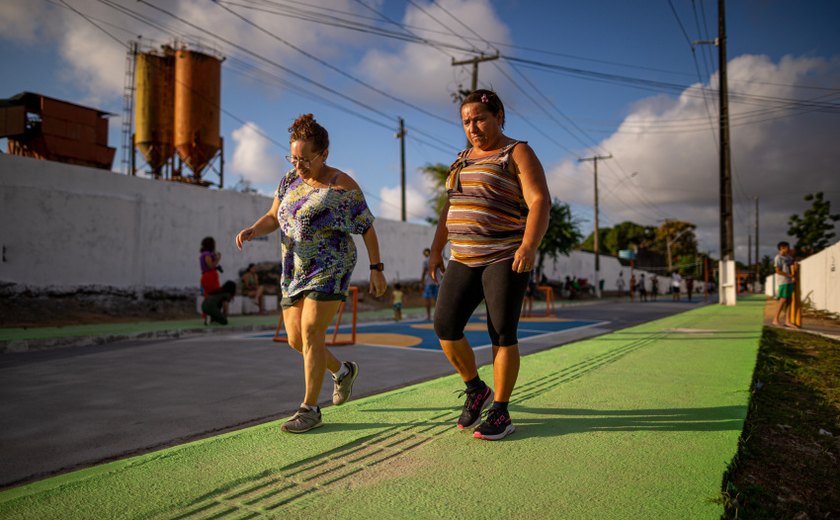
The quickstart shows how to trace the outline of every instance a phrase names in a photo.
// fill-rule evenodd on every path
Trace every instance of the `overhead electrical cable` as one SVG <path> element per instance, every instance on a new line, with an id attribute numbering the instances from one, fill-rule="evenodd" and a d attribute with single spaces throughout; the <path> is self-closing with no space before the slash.
<path id="1" fill-rule="evenodd" d="M 385 97 L 445 123 L 450 124 L 455 124 L 449 119 L 435 114 L 416 105 L 384 91 L 366 82 L 343 70 L 293 44 L 289 41 L 275 34 L 258 24 L 227 7 L 216 2 L 218 6 L 247 24 L 255 28 L 259 31 L 291 48 L 296 51 L 337 73 Z"/>

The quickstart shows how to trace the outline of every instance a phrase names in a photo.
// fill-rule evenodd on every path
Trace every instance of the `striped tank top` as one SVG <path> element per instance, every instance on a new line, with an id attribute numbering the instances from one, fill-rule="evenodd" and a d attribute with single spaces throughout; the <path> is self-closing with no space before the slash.
<path id="1" fill-rule="evenodd" d="M 528 209 L 523 196 L 522 189 L 518 176 L 509 170 L 508 166 L 513 148 L 524 141 L 516 141 L 501 149 L 497 154 L 473 159 L 468 158 L 469 149 L 460 152 L 456 161 L 452 164 L 446 184 L 450 205 L 446 222 L 451 247 L 452 259 L 471 267 L 483 266 L 512 258 L 523 240 Z"/>

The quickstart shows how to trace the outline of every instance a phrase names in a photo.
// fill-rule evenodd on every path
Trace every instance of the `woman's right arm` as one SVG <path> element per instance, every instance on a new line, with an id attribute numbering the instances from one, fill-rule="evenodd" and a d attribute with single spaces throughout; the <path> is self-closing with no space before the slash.
<path id="1" fill-rule="evenodd" d="M 441 211 L 439 218 L 438 224 L 432 244 L 430 248 L 429 264 L 428 268 L 429 274 L 434 282 L 439 283 L 437 271 L 445 272 L 445 266 L 443 261 L 442 252 L 448 240 L 448 231 L 446 225 L 450 203 L 447 201 Z"/>
<path id="2" fill-rule="evenodd" d="M 278 229 L 279 225 L 277 218 L 277 214 L 280 202 L 278 197 L 275 197 L 272 205 L 269 211 L 261 217 L 251 226 L 240 231 L 235 238 L 237 248 L 241 250 L 244 242 L 249 241 L 257 237 L 266 235 Z"/>

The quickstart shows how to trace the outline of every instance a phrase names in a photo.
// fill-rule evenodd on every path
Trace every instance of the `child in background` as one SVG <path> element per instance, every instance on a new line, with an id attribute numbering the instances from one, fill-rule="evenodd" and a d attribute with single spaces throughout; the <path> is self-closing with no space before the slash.
<path id="1" fill-rule="evenodd" d="M 400 283 L 395 283 L 392 295 L 393 308 L 394 314 L 393 318 L 395 321 L 399 321 L 402 319 L 402 315 L 401 311 L 402 307 L 403 294 Z"/>
<path id="2" fill-rule="evenodd" d="M 783 312 L 785 317 L 784 324 L 785 327 L 798 328 L 796 325 L 789 321 L 788 311 L 794 292 L 794 281 L 791 268 L 795 261 L 791 254 L 790 243 L 783 241 L 777 244 L 778 252 L 774 260 L 774 267 L 778 285 L 777 294 L 779 299 L 775 315 L 772 324 L 775 326 L 780 326 L 780 318 Z"/>
<path id="3" fill-rule="evenodd" d="M 228 281 L 223 284 L 221 288 L 216 289 L 207 295 L 202 305 L 202 312 L 210 317 L 210 323 L 218 323 L 224 326 L 228 324 L 227 316 L 225 311 L 227 303 L 233 299 L 236 291 L 236 285 L 233 281 Z"/>

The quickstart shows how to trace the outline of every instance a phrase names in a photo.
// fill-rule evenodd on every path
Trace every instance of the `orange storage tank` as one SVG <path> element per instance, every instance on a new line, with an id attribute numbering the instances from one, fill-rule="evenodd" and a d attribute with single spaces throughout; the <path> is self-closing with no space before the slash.
<path id="1" fill-rule="evenodd" d="M 174 64 L 174 51 L 170 48 L 164 48 L 162 53 L 150 52 L 136 54 L 135 80 L 136 92 L 135 115 L 135 144 L 155 174 L 160 175 L 161 169 L 172 156 L 174 152 L 174 85 L 175 81 Z"/>
<path id="2" fill-rule="evenodd" d="M 221 60 L 206 54 L 179 48 L 175 55 L 174 138 L 175 149 L 183 161 L 193 172 L 196 179 L 200 178 L 202 171 L 213 158 L 221 146 L 220 126 Z"/>

